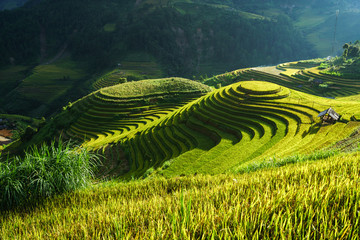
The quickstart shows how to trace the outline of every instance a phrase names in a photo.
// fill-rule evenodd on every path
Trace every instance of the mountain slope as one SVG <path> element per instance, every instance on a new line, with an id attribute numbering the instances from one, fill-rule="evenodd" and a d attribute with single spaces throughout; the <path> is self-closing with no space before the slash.
<path id="1" fill-rule="evenodd" d="M 0 83 L 0 89 L 6 89 L 5 95 L 1 100 L 1 107 L 5 112 L 29 115 L 35 117 L 49 116 L 55 112 L 58 107 L 83 96 L 90 92 L 94 81 L 99 76 L 117 68 L 131 79 L 140 79 L 173 76 L 191 77 L 211 75 L 247 66 L 274 64 L 288 60 L 313 57 L 313 52 L 299 31 L 295 29 L 287 17 L 282 15 L 267 17 L 249 11 L 245 8 L 237 7 L 231 2 L 226 3 L 203 1 L 123 1 L 108 0 L 99 2 L 92 0 L 70 1 L 36 1 L 32 0 L 23 7 L 0 13 L 0 73 L 9 71 L 23 78 L 14 78 L 10 76 Z M 71 67 L 48 77 L 40 71 L 48 67 L 61 70 L 64 64 Z M 30 96 L 34 92 L 40 92 L 52 97 L 37 100 Z M 82 76 L 74 78 L 68 71 L 82 72 Z M 27 83 L 29 78 L 36 87 L 36 91 Z M 24 67 L 14 73 L 15 65 Z M 63 90 L 58 90 L 59 85 L 65 85 Z"/>
<path id="2" fill-rule="evenodd" d="M 309 51 L 298 51 L 305 48 L 306 44 L 286 19 L 267 18 L 235 9 L 221 8 L 216 5 L 194 2 L 177 1 L 166 4 L 155 2 L 130 3 L 126 1 L 107 1 L 100 3 L 96 1 L 55 1 L 47 5 L 45 0 L 34 6 L 20 9 L 0 14 L 2 25 L 1 36 L 7 36 L 2 40 L 1 59 L 2 64 L 9 63 L 10 56 L 15 63 L 23 63 L 27 61 L 43 62 L 54 57 L 65 44 L 75 59 L 88 59 L 91 65 L 98 68 L 114 64 L 130 51 L 145 51 L 154 55 L 166 66 L 169 73 L 190 74 L 201 70 L 202 65 L 218 63 L 225 61 L 230 69 L 234 66 L 268 64 L 295 58 L 304 58 L 309 56 Z M 262 37 L 266 31 L 267 36 L 266 40 Z M 22 42 L 25 37 L 30 42 Z M 87 4 L 85 9 L 82 4 Z M 16 22 L 12 21 L 16 17 Z"/>

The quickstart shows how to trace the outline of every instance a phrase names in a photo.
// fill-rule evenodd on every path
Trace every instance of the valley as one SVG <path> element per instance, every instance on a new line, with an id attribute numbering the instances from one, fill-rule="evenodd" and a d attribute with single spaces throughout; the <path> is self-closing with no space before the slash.
<path id="1" fill-rule="evenodd" d="M 360 6 L 355 1 L 309 0 L 302 1 L 186 0 L 107 0 L 51 1 L 47 0 L 11 1 L 0 2 L 0 239 L 360 239 L 359 179 L 360 99 L 360 43 L 357 28 Z"/>

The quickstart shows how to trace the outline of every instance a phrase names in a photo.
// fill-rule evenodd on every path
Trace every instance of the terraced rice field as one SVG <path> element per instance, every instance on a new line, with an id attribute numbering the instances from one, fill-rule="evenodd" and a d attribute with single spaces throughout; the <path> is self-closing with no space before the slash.
<path id="1" fill-rule="evenodd" d="M 23 66 L 13 66 L 5 69 L 0 69 L 0 95 L 2 96 L 6 95 L 6 94 L 17 86 L 21 80 L 25 78 L 25 73 L 27 69 L 27 67 Z"/>
<path id="2" fill-rule="evenodd" d="M 261 80 L 271 82 L 285 86 L 295 90 L 315 95 L 320 96 L 331 98 L 336 98 L 349 96 L 356 95 L 360 93 L 360 88 L 359 79 L 346 79 L 338 77 L 328 75 L 323 73 L 316 67 L 309 68 L 305 68 L 300 65 L 295 65 L 290 68 L 283 68 L 287 70 L 279 75 L 281 76 L 255 70 L 257 69 L 251 69 L 239 72 L 236 78 L 236 81 Z M 323 83 L 328 85 L 328 87 L 323 88 L 318 85 Z M 311 83 L 309 80 L 311 79 L 319 83 Z M 297 66 L 298 68 L 294 67 Z"/>
<path id="3" fill-rule="evenodd" d="M 224 86 L 231 84 L 235 82 L 253 80 L 266 81 L 274 83 L 296 90 L 314 95 L 331 98 L 338 98 L 356 95 L 360 93 L 360 79 L 346 79 L 322 73 L 318 66 L 324 60 L 319 59 L 312 61 L 305 61 L 293 62 L 281 64 L 272 69 L 269 67 L 261 68 L 242 69 L 213 77 L 207 80 L 206 84 L 216 86 L 219 82 Z M 321 84 L 326 84 L 326 87 L 319 85 Z M 280 70 L 283 72 L 278 72 Z"/>
<path id="4" fill-rule="evenodd" d="M 86 146 L 94 150 L 101 151 L 105 154 L 112 167 L 109 171 L 114 173 L 125 172 L 124 178 L 140 177 L 154 171 L 169 177 L 181 174 L 209 173 L 214 174 L 221 173 L 243 167 L 250 163 L 274 156 L 281 157 L 297 153 L 306 153 L 327 147 L 348 136 L 360 126 L 359 122 L 355 121 L 360 114 L 357 102 L 350 99 L 338 100 L 314 96 L 319 93 L 312 87 L 307 85 L 306 75 L 325 79 L 329 78 L 314 67 L 315 63 L 292 63 L 280 67 L 298 70 L 301 77 L 294 75 L 276 75 L 253 69 L 244 69 L 229 73 L 237 82 L 226 86 L 203 95 L 210 90 L 199 83 L 186 80 L 170 78 L 161 80 L 150 80 L 125 83 L 101 89 L 73 104 L 69 109 L 69 113 L 76 118 L 64 132 L 66 136 L 80 140 Z M 316 115 L 330 106 L 342 116 L 343 122 L 325 126 L 321 125 Z M 347 92 L 342 88 L 330 92 L 339 96 L 356 94 L 358 85 L 356 81 L 331 78 L 332 82 L 352 89 Z M 221 75 L 220 80 L 227 80 L 227 75 Z"/>
<path id="5" fill-rule="evenodd" d="M 188 102 L 198 98 L 211 90 L 208 86 L 189 80 L 178 78 L 170 78 L 166 79 L 158 79 L 130 82 L 98 90 L 74 103 L 68 105 L 65 112 L 58 116 L 57 122 L 68 122 L 68 127 L 60 127 L 65 136 L 85 142 L 87 146 L 93 149 L 98 149 L 105 146 L 110 143 L 114 143 L 141 130 L 158 122 L 165 116 Z"/>
<path id="6" fill-rule="evenodd" d="M 229 171 L 245 165 L 251 162 L 274 156 L 284 156 L 296 153 L 306 153 L 316 149 L 324 148 L 349 135 L 360 126 L 358 122 L 343 123 L 339 122 L 334 125 L 322 126 L 317 118 L 319 112 L 331 106 L 342 113 L 351 114 L 345 111 L 356 112 L 357 104 L 349 102 L 338 102 L 334 100 L 307 95 L 273 83 L 256 81 L 243 81 L 214 91 L 200 98 L 190 101 L 182 107 L 162 108 L 148 109 L 139 114 L 143 119 L 133 119 L 131 125 L 129 120 L 116 122 L 112 122 L 111 128 L 118 124 L 124 128 L 119 127 L 116 139 L 107 147 L 114 150 L 112 155 L 117 156 L 118 149 L 125 149 L 127 155 L 129 172 L 123 178 L 139 177 L 155 169 L 165 176 L 184 174 L 209 173 L 214 174 Z M 91 125 L 91 117 L 77 122 L 70 130 L 74 132 L 92 128 L 96 129 L 96 125 Z M 90 144 L 95 144 L 111 138 L 115 133 L 110 131 L 104 131 L 102 136 L 94 139 L 89 134 Z M 154 118 L 150 113 L 163 111 L 164 115 Z M 96 109 L 85 116 L 90 117 L 95 115 Z M 103 113 L 102 117 L 108 117 Z M 111 109 L 109 105 L 105 108 Z M 105 122 L 99 124 L 104 126 Z"/>
<path id="7" fill-rule="evenodd" d="M 20 94 L 20 95 L 30 99 L 36 99 L 42 102 L 50 102 L 66 92 L 73 85 L 74 81 L 80 79 L 85 76 L 84 72 L 78 68 L 74 62 L 64 60 L 64 61 L 59 63 L 55 65 L 40 65 L 34 68 L 32 74 L 23 80 L 19 85 L 15 92 Z"/>
<path id="8" fill-rule="evenodd" d="M 112 71 L 99 78 L 95 83 L 94 81 L 93 87 L 98 90 L 99 89 L 106 87 L 113 86 L 118 84 L 123 83 L 127 81 L 125 77 L 124 78 L 124 73 L 117 69 L 116 69 Z"/>

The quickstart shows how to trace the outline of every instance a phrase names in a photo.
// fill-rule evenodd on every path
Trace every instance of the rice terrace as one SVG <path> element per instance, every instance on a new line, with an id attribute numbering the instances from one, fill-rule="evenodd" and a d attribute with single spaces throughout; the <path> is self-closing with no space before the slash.
<path id="1" fill-rule="evenodd" d="M 133 2 L 108 0 L 101 3 L 94 0 L 54 2 L 29 0 L 0 3 L 1 30 L 0 88 L 0 240 L 4 239 L 360 239 L 360 40 L 338 46 L 343 36 L 336 38 L 337 31 L 351 38 L 355 37 L 343 29 L 344 21 L 352 22 L 360 6 L 350 0 L 339 3 L 329 2 L 323 10 L 318 0 L 301 3 L 279 1 L 263 4 L 258 1 L 139 1 Z M 336 20 L 331 56 L 323 58 L 329 43 L 328 22 Z"/>

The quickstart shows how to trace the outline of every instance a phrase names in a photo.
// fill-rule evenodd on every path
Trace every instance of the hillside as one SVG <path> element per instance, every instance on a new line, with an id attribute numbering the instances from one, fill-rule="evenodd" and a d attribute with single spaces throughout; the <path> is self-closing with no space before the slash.
<path id="1" fill-rule="evenodd" d="M 94 82 L 113 71 L 118 70 L 122 73 L 120 77 L 128 80 L 180 76 L 195 79 L 204 79 L 212 75 L 250 66 L 267 65 L 319 56 L 323 57 L 338 53 L 345 41 L 359 39 L 357 32 L 350 29 L 357 29 L 358 5 L 351 1 L 343 1 L 337 5 L 331 1 L 271 1 L 266 2 L 244 1 L 172 1 L 138 1 L 134 2 L 109 0 L 100 2 L 91 0 L 71 1 L 44 1 L 30 0 L 22 7 L 0 12 L 0 92 L 2 94 L 0 111 L 15 114 L 22 114 L 34 117 L 49 117 L 65 104 L 86 95 L 98 87 Z M 340 10 L 334 48 L 333 42 L 335 15 L 336 9 Z M 39 99 L 32 97 L 37 94 L 42 95 Z"/>
<path id="2" fill-rule="evenodd" d="M 71 1 L 39 1 L 31 0 L 22 7 L 9 11 L 0 12 L 0 71 L 1 78 L 0 87 L 6 94 L 1 100 L 1 108 L 5 113 L 22 114 L 34 117 L 51 116 L 58 108 L 91 92 L 94 81 L 117 68 L 129 79 L 141 79 L 178 76 L 196 78 L 204 77 L 248 66 L 271 64 L 292 60 L 314 57 L 311 47 L 283 13 L 269 17 L 254 13 L 245 7 L 230 2 L 226 3 L 203 1 L 120 1 L 108 0 L 100 2 L 91 0 Z M 33 98 L 33 93 L 42 95 L 39 99 Z"/>
<path id="3" fill-rule="evenodd" d="M 1 60 L 2 65 L 8 64 L 11 57 L 16 64 L 33 63 L 45 63 L 55 57 L 63 48 L 70 53 L 74 59 L 87 61 L 94 68 L 100 69 L 107 66 L 115 65 L 130 53 L 144 51 L 155 56 L 158 61 L 162 63 L 169 74 L 180 74 L 184 76 L 190 76 L 194 73 L 211 73 L 201 70 L 210 64 L 221 72 L 236 67 L 275 63 L 292 59 L 310 57 L 310 50 L 299 50 L 308 47 L 301 36 L 284 17 L 267 18 L 225 5 L 209 4 L 204 1 L 140 1 L 133 3 L 126 1 L 114 1 L 108 0 L 101 4 L 96 1 L 85 0 L 81 2 L 68 1 L 54 2 L 48 5 L 45 1 L 31 5 L 32 0 L 25 7 L 8 12 L 0 13 L 2 21 L 1 36 L 7 36 L 2 39 Z M 268 39 L 262 38 L 265 28 Z M 87 3 L 87 8 L 80 7 L 83 3 Z M 17 22 L 12 22 L 12 18 L 17 18 Z M 23 41 L 26 36 L 28 42 Z"/>
<path id="4" fill-rule="evenodd" d="M 50 120 L 34 137 L 34 142 L 20 142 L 16 144 L 24 144 L 28 146 L 47 140 L 51 140 L 60 133 L 75 140 L 77 139 L 81 142 L 91 139 L 96 140 L 115 135 L 110 142 L 117 139 L 116 134 L 123 133 L 128 133 L 136 128 L 140 127 L 148 122 L 157 121 L 168 113 L 190 101 L 210 91 L 210 87 L 191 80 L 180 78 L 165 78 L 163 79 L 153 79 L 129 82 L 101 89 L 94 92 L 78 100 L 63 107 L 63 111 Z M 99 146 L 105 145 L 108 142 L 104 141 Z"/>
<path id="5" fill-rule="evenodd" d="M 212 78 L 211 83 L 215 79 L 225 85 L 226 76 L 237 82 L 203 95 L 211 89 L 195 81 L 173 78 L 123 83 L 111 87 L 103 88 L 67 106 L 65 110 L 36 133 L 31 141 L 23 144 L 38 143 L 45 139 L 50 140 L 60 133 L 64 137 L 77 140 L 89 149 L 95 150 L 103 154 L 106 167 L 102 174 L 126 178 L 140 177 L 154 171 L 163 176 L 176 176 L 181 174 L 208 173 L 221 173 L 246 166 L 267 157 L 282 157 L 297 153 L 308 153 L 314 150 L 326 148 L 347 137 L 358 128 L 360 123 L 352 120 L 358 119 L 360 115 L 357 101 L 317 97 L 295 90 L 296 89 L 312 93 L 320 88 L 312 85 L 299 87 L 300 81 L 309 82 L 297 76 L 298 72 L 310 75 L 317 71 L 314 62 L 279 64 L 278 69 L 284 69 L 280 76 L 256 70 L 245 69 Z M 343 78 L 334 84 L 335 88 L 327 93 L 339 96 L 355 95 L 360 93 L 355 80 L 347 82 Z M 317 114 L 331 107 L 341 115 L 341 120 L 333 125 L 322 125 Z M 332 76 L 317 72 L 318 76 L 323 78 Z M 296 74 L 292 75 L 287 71 L 295 70 Z"/>
<path id="6" fill-rule="evenodd" d="M 0 236 L 7 238 L 80 238 L 91 239 L 95 237 L 128 239 L 144 237 L 151 239 L 166 238 L 250 238 L 261 239 L 285 238 L 290 239 L 319 238 L 337 239 L 342 238 L 355 239 L 358 235 L 358 204 L 360 116 L 360 91 L 356 78 L 343 78 L 356 57 L 350 58 L 350 54 L 343 58 L 321 59 L 285 63 L 277 66 L 237 70 L 209 78 L 204 82 L 217 88 L 212 88 L 199 82 L 181 78 L 168 78 L 127 81 L 118 69 L 100 76 L 93 85 L 115 85 L 102 88 L 64 107 L 63 111 L 45 123 L 37 123 L 37 129 L 28 128 L 19 140 L 5 147 L 0 163 L 0 207 Z M 333 124 L 321 122 L 318 113 L 330 107 L 342 116 Z M 57 148 L 51 140 L 60 136 L 82 145 L 71 150 L 69 145 Z M 94 167 L 88 151 L 96 152 L 102 164 L 97 166 L 96 177 L 91 178 L 90 165 Z M 6 153 L 22 153 L 23 149 L 27 153 L 8 159 Z M 38 150 L 33 146 L 45 142 Z"/>

